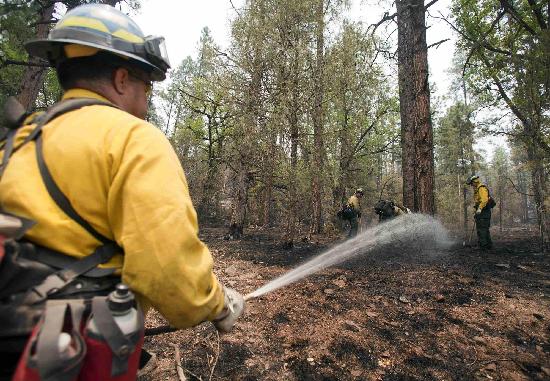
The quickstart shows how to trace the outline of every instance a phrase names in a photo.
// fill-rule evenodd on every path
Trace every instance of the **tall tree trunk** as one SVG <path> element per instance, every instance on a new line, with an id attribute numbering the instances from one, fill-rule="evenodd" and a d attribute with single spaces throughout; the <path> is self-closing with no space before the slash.
<path id="1" fill-rule="evenodd" d="M 299 91 L 299 54 L 295 47 L 293 55 L 292 67 L 290 73 L 291 77 L 290 92 L 290 101 L 288 113 L 288 119 L 290 131 L 290 141 L 291 145 L 290 160 L 289 187 L 289 209 L 287 225 L 287 230 L 286 245 L 289 249 L 293 247 L 296 235 L 297 221 L 297 206 L 298 202 L 297 197 L 297 181 L 296 183 L 298 164 L 299 127 Z"/>
<path id="2" fill-rule="evenodd" d="M 47 69 L 41 66 L 32 66 L 33 64 L 41 64 L 43 61 L 33 57 L 29 59 L 30 66 L 26 66 L 17 98 L 24 108 L 28 111 L 32 110 L 34 106 L 43 83 L 45 74 Z M 39 22 L 36 31 L 36 38 L 39 39 L 46 38 L 49 31 L 49 24 L 47 22 L 52 19 L 55 4 L 53 1 L 52 4 L 41 9 L 38 20 Z"/>
<path id="3" fill-rule="evenodd" d="M 265 159 L 267 164 L 264 166 L 265 174 L 264 172 L 265 180 L 263 213 L 263 218 L 262 222 L 264 226 L 273 226 L 273 204 L 272 206 L 273 198 L 274 172 L 277 142 L 277 135 L 271 126 L 269 134 L 269 155 Z"/>
<path id="4" fill-rule="evenodd" d="M 229 231 L 230 236 L 233 238 L 240 238 L 243 233 L 247 214 L 248 196 L 248 174 L 245 163 L 241 160 L 239 160 L 237 172 L 235 178 L 231 221 Z"/>
<path id="5" fill-rule="evenodd" d="M 344 101 L 344 108 L 342 111 L 343 117 L 340 129 L 339 138 L 340 144 L 339 163 L 338 180 L 335 192 L 335 207 L 340 208 L 346 200 L 346 186 L 348 183 L 350 160 L 351 160 L 349 150 L 350 140 L 349 123 L 349 111 Z M 343 91 L 341 94 L 345 94 Z"/>
<path id="6" fill-rule="evenodd" d="M 537 153 L 537 150 L 532 143 L 528 143 L 527 154 L 531 170 L 531 176 L 533 192 L 535 202 L 537 219 L 539 225 L 542 250 L 546 250 L 546 244 L 549 240 L 549 230 L 547 224 L 547 219 L 545 207 L 546 183 L 544 168 L 540 157 Z"/>
<path id="7" fill-rule="evenodd" d="M 293 109 L 291 112 L 291 117 L 290 124 L 291 132 L 290 136 L 291 142 L 291 147 L 289 189 L 289 209 L 287 225 L 287 240 L 286 245 L 288 248 L 292 248 L 296 234 L 297 216 L 297 191 L 296 182 L 298 158 L 297 153 L 299 132 L 298 131 L 298 123 L 297 110 Z"/>
<path id="8" fill-rule="evenodd" d="M 523 224 L 527 224 L 529 219 L 528 212 L 529 203 L 528 198 L 528 188 L 526 184 L 526 180 L 523 172 L 518 171 L 516 176 L 519 190 L 521 191 L 521 211 L 522 209 L 521 222 Z"/>
<path id="9" fill-rule="evenodd" d="M 322 201 L 323 196 L 322 191 L 323 184 L 322 182 L 324 170 L 324 147 L 323 140 L 324 128 L 323 105 L 324 81 L 324 30 L 325 26 L 324 19 L 324 0 L 317 0 L 316 47 L 316 64 L 314 72 L 314 98 L 313 117 L 314 141 L 313 164 L 312 169 L 315 171 L 312 174 L 312 198 L 313 214 L 312 233 L 321 233 L 323 227 L 322 212 Z"/>
<path id="10" fill-rule="evenodd" d="M 434 186 L 434 167 L 433 134 L 430 110 L 430 93 L 429 88 L 424 0 L 396 0 L 398 27 L 398 71 L 400 102 L 402 158 L 403 184 L 403 201 L 405 205 L 415 211 L 433 215 L 435 211 Z"/>

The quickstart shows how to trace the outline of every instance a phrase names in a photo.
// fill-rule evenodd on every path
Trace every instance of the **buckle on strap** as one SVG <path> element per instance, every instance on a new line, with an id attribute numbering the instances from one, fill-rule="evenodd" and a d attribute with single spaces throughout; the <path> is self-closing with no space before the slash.
<path id="1" fill-rule="evenodd" d="M 100 246 L 91 254 L 79 260 L 67 268 L 50 275 L 40 284 L 32 288 L 26 299 L 30 303 L 40 302 L 46 300 L 48 296 L 56 293 L 74 281 L 78 276 L 82 275 L 111 259 L 120 248 L 114 241 Z"/>
<path id="2" fill-rule="evenodd" d="M 38 300 L 34 300 L 34 302 L 42 301 L 46 300 L 48 296 L 53 294 L 57 292 L 70 283 L 70 280 L 65 278 L 65 274 L 61 271 L 50 275 L 39 285 L 32 288 L 31 290 L 37 297 L 38 295 Z"/>

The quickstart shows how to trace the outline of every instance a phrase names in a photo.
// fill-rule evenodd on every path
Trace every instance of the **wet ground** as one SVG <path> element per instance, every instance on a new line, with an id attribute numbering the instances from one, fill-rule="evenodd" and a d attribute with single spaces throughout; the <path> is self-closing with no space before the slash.
<path id="1" fill-rule="evenodd" d="M 183 331 L 147 338 L 145 348 L 158 354 L 159 365 L 147 380 L 178 380 L 177 364 L 187 379 L 195 380 L 550 380 L 550 254 L 541 253 L 535 230 L 526 227 L 493 231 L 495 249 L 486 253 L 464 245 L 461 240 L 449 250 L 423 253 L 401 246 L 388 247 L 340 266 L 334 267 L 249 302 L 246 313 L 231 334 L 221 335 L 208 323 Z M 225 241 L 223 229 L 206 228 L 201 234 L 215 256 L 216 272 L 222 282 L 246 294 L 338 242 L 336 237 L 314 237 L 300 241 L 293 250 L 283 250 L 284 239 L 277 231 L 251 230 L 241 240 Z M 147 320 L 148 327 L 165 324 L 158 314 L 152 313 Z M 175 359 L 175 346 L 180 351 L 180 359 Z"/>

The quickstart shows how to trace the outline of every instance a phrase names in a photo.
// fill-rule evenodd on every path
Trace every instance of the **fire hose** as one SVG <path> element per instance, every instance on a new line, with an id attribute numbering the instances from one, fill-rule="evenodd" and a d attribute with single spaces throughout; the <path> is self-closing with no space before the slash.
<path id="1" fill-rule="evenodd" d="M 161 325 L 163 326 L 159 326 L 150 328 L 146 328 L 144 332 L 144 336 L 153 336 L 161 334 L 169 333 L 174 332 L 180 330 L 180 328 L 176 328 L 169 325 Z M 252 299 L 256 297 L 251 293 L 244 296 L 244 300 L 247 301 Z"/>

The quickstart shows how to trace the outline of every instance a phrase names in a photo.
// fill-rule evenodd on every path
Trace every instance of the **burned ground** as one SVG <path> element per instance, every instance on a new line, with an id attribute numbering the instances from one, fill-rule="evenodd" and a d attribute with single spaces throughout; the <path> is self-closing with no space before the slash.
<path id="1" fill-rule="evenodd" d="M 182 367 L 187 379 L 216 380 L 544 380 L 550 379 L 550 254 L 541 254 L 535 233 L 526 228 L 506 230 L 501 234 L 495 229 L 495 249 L 486 254 L 458 244 L 446 251 L 421 253 L 416 248 L 387 247 L 355 260 L 326 270 L 249 302 L 246 313 L 231 334 L 219 335 L 209 322 L 188 330 L 147 338 L 145 348 L 158 354 L 159 365 L 149 380 L 177 380 L 174 344 L 180 349 Z M 250 230 L 242 240 L 225 241 L 223 229 L 207 228 L 201 233 L 213 252 L 217 274 L 222 282 L 246 294 L 338 242 L 334 237 L 299 241 L 293 250 L 284 250 L 280 242 L 285 241 L 275 232 Z M 147 326 L 165 324 L 157 313 L 148 316 Z"/>

